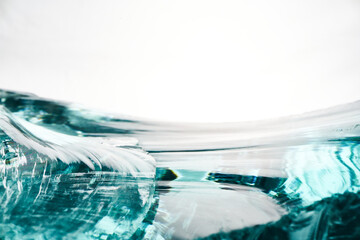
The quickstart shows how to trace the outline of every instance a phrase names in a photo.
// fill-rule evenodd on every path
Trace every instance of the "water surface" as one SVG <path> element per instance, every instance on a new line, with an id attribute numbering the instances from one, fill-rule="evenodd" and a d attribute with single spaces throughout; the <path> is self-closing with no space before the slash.
<path id="1" fill-rule="evenodd" d="M 0 194 L 1 203 L 0 238 L 15 239 L 356 239 L 360 237 L 358 223 L 360 219 L 359 176 L 360 103 L 356 102 L 306 114 L 273 120 L 252 122 L 215 124 L 189 124 L 160 122 L 103 114 L 72 104 L 43 99 L 31 94 L 1 91 L 0 123 L 1 153 L 0 173 L 1 177 Z"/>

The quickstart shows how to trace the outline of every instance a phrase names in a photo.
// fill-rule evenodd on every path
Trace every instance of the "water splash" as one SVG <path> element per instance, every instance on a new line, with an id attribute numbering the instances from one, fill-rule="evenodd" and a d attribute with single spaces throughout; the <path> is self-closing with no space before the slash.
<path id="1" fill-rule="evenodd" d="M 217 124 L 193 124 L 165 123 L 118 117 L 99 113 L 74 105 L 42 99 L 30 94 L 1 91 L 0 123 L 2 147 L 1 175 L 3 184 L 0 189 L 2 212 L 0 236 L 11 239 L 15 237 L 21 238 L 98 239 L 192 239 L 197 238 L 220 239 L 293 239 L 356 238 L 360 236 L 359 228 L 347 226 L 360 216 L 358 209 L 359 176 L 360 102 L 353 103 L 307 114 L 269 121 Z M 351 210 L 353 218 L 348 217 Z"/>

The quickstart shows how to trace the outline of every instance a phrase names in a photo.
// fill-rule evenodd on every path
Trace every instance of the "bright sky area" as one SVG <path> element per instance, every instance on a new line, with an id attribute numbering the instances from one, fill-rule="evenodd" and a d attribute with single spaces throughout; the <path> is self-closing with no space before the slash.
<path id="1" fill-rule="evenodd" d="M 360 1 L 331 1 L 308 0 L 282 1 L 250 0 L 236 1 L 194 0 L 171 1 L 63 0 L 59 1 L 37 0 L 2 0 L 0 4 L 0 88 L 32 92 L 44 97 L 75 102 L 101 110 L 153 119 L 176 121 L 198 121 L 213 122 L 254 120 L 296 114 L 349 102 L 360 100 Z"/>

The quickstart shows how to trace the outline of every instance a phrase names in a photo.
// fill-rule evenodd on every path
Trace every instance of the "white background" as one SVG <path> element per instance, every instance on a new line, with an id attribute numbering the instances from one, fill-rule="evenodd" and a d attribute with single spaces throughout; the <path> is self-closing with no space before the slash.
<path id="1" fill-rule="evenodd" d="M 99 109 L 148 118 L 176 121 L 238 121 L 283 116 L 327 107 L 360 99 L 360 1 L 334 0 L 327 1 L 311 0 L 287 1 L 265 0 L 222 1 L 206 0 L 156 1 L 44 0 L 0 0 L 0 88 L 32 92 L 44 97 L 76 102 Z"/>

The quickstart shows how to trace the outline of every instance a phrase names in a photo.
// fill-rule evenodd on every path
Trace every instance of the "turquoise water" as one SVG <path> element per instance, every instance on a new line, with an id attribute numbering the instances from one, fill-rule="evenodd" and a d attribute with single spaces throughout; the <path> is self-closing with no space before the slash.
<path id="1" fill-rule="evenodd" d="M 31 94 L 1 91 L 0 124 L 1 151 L 0 173 L 1 177 L 0 194 L 1 204 L 0 239 L 356 239 L 360 238 L 359 156 L 360 122 L 360 101 L 306 114 L 273 120 L 252 122 L 215 124 L 190 124 L 158 122 L 103 114 L 72 104 L 43 99 Z"/>

